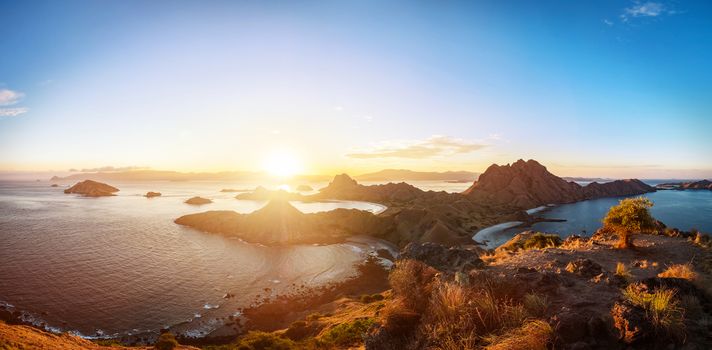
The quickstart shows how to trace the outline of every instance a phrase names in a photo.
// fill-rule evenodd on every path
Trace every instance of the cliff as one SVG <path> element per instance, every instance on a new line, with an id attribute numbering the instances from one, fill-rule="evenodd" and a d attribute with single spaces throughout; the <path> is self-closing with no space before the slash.
<path id="1" fill-rule="evenodd" d="M 64 193 L 69 194 L 78 194 L 87 197 L 114 196 L 114 193 L 120 190 L 104 183 L 98 182 L 91 180 L 86 180 L 76 184 L 68 189 L 64 190 Z"/>

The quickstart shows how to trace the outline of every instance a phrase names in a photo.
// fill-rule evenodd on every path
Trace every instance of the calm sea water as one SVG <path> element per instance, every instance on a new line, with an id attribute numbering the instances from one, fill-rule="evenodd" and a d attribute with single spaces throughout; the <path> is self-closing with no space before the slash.
<path id="1" fill-rule="evenodd" d="M 189 321 L 191 335 L 199 335 L 216 327 L 218 318 L 234 315 L 239 308 L 246 306 L 259 294 L 265 295 L 264 288 L 271 288 L 270 295 L 278 294 L 300 285 L 317 286 L 351 276 L 355 273 L 354 264 L 364 260 L 369 253 L 382 248 L 393 248 L 385 242 L 369 238 L 357 238 L 347 243 L 321 246 L 307 245 L 283 247 L 267 247 L 204 233 L 177 225 L 172 220 L 182 215 L 209 210 L 234 210 L 246 214 L 262 207 L 265 202 L 236 200 L 233 193 L 220 193 L 221 188 L 254 188 L 255 184 L 231 183 L 170 183 L 131 184 L 111 183 L 122 190 L 115 197 L 85 198 L 63 193 L 64 185 L 54 189 L 46 182 L 0 182 L 0 301 L 26 313 L 29 319 L 45 323 L 51 329 L 73 331 L 85 336 L 108 336 L 151 331 Z M 304 212 L 328 211 L 337 208 L 354 208 L 376 212 L 385 208 L 373 203 L 339 201 L 315 203 L 294 202 L 295 207 Z M 214 203 L 198 207 L 182 203 L 185 199 L 196 195 L 212 198 Z M 164 196 L 148 199 L 142 196 L 148 191 L 160 191 Z M 227 293 L 235 294 L 236 298 L 222 298 Z"/>
<path id="2" fill-rule="evenodd" d="M 543 222 L 534 224 L 531 228 L 527 229 L 507 227 L 512 225 L 503 225 L 482 230 L 475 235 L 474 239 L 480 241 L 487 240 L 487 247 L 495 247 L 505 242 L 518 233 L 525 230 L 534 230 L 543 232 L 556 233 L 563 237 L 573 234 L 590 235 L 601 227 L 601 221 L 611 206 L 616 205 L 623 197 L 617 198 L 605 198 L 580 202 L 552 207 L 539 212 L 538 215 L 547 218 L 568 220 L 564 222 Z M 655 202 L 650 214 L 670 227 L 674 227 L 684 230 L 695 228 L 703 232 L 712 233 L 712 191 L 704 190 L 696 190 L 680 191 L 668 190 L 645 194 L 644 196 Z"/>

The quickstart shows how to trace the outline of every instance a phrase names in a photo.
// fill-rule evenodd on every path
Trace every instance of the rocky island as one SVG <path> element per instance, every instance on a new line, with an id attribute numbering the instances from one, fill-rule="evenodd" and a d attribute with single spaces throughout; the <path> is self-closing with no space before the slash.
<path id="1" fill-rule="evenodd" d="M 212 200 L 198 196 L 194 196 L 196 197 L 192 197 L 185 201 L 186 204 L 195 205 L 202 205 L 212 203 Z"/>
<path id="2" fill-rule="evenodd" d="M 119 191 L 119 189 L 104 183 L 98 182 L 91 180 L 86 180 L 81 182 L 80 182 L 69 188 L 64 190 L 64 193 L 69 194 L 79 194 L 86 197 L 114 196 L 114 193 Z"/>
<path id="3" fill-rule="evenodd" d="M 157 197 L 163 195 L 159 192 L 148 191 L 144 196 L 148 198 L 150 198 Z"/>

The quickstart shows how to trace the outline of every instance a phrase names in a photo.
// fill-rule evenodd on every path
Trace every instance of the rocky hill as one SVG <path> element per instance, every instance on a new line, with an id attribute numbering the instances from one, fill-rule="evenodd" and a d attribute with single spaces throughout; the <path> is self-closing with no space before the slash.
<path id="1" fill-rule="evenodd" d="M 238 237 L 246 241 L 270 245 L 309 243 L 329 243 L 340 242 L 351 235 L 360 235 L 385 236 L 387 232 L 393 230 L 393 222 L 390 218 L 379 217 L 369 212 L 352 209 L 339 209 L 327 212 L 307 214 L 301 212 L 284 200 L 272 200 L 264 207 L 250 214 L 242 214 L 232 211 L 212 211 L 182 216 L 174 221 L 178 224 L 191 227 L 202 231 Z"/>
<path id="2" fill-rule="evenodd" d="M 119 191 L 119 189 L 104 183 L 98 182 L 91 180 L 86 180 L 76 184 L 68 189 L 64 190 L 64 193 L 69 194 L 79 194 L 86 197 L 114 196 L 114 193 Z"/>
<path id="3" fill-rule="evenodd" d="M 499 204 L 521 209 L 529 209 L 543 205 L 567 203 L 596 198 L 635 195 L 655 191 L 655 189 L 636 179 L 624 180 L 618 180 L 606 183 L 600 183 L 594 182 L 586 186 L 581 186 L 573 182 L 567 181 L 551 173 L 542 165 L 534 160 L 524 161 L 520 159 L 516 163 L 501 166 L 495 164 L 489 167 L 469 189 L 462 193 L 472 200 Z"/>

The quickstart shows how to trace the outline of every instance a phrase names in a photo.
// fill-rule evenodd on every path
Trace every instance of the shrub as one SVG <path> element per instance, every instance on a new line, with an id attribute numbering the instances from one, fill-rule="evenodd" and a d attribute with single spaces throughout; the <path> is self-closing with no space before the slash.
<path id="1" fill-rule="evenodd" d="M 380 301 L 384 299 L 384 298 L 381 294 L 375 293 L 377 294 L 367 295 L 368 294 L 361 295 L 360 300 L 363 303 L 371 303 L 376 301 Z"/>
<path id="2" fill-rule="evenodd" d="M 294 340 L 299 340 L 303 339 L 312 334 L 312 329 L 308 327 L 307 322 L 303 321 L 295 321 L 288 327 L 284 334 L 288 338 Z"/>
<path id="3" fill-rule="evenodd" d="M 630 284 L 624 291 L 624 297 L 633 304 L 644 309 L 648 318 L 657 330 L 661 330 L 679 339 L 684 337 L 684 319 L 683 308 L 681 308 L 673 290 L 666 288 L 658 288 L 650 292 L 639 284 Z"/>
<path id="4" fill-rule="evenodd" d="M 320 337 L 320 342 L 342 346 L 347 346 L 362 343 L 364 335 L 367 331 L 375 322 L 372 318 L 355 319 L 354 321 L 340 324 L 328 330 L 325 334 Z"/>
<path id="5" fill-rule="evenodd" d="M 154 345 L 156 349 L 161 350 L 171 350 L 178 346 L 179 344 L 176 340 L 173 334 L 169 332 L 163 332 L 159 337 L 157 341 Z"/>
<path id="6" fill-rule="evenodd" d="M 618 205 L 611 207 L 603 220 L 604 228 L 615 232 L 619 235 L 619 241 L 616 247 L 623 248 L 628 248 L 632 246 L 631 235 L 634 233 L 653 231 L 656 227 L 656 222 L 648 210 L 653 206 L 653 202 L 644 197 L 638 197 L 636 198 L 629 198 L 621 200 Z"/>
<path id="7" fill-rule="evenodd" d="M 422 312 L 427 305 L 431 290 L 432 280 L 438 271 L 421 262 L 408 259 L 397 262 L 394 269 L 389 273 L 389 282 L 395 295 L 401 297 L 406 307 L 417 312 Z"/>
<path id="8" fill-rule="evenodd" d="M 536 317 L 540 317 L 544 315 L 549 305 L 549 302 L 546 296 L 536 293 L 529 293 L 524 296 L 523 303 L 524 307 L 528 313 L 532 316 Z"/>
<path id="9" fill-rule="evenodd" d="M 562 244 L 562 240 L 558 235 L 554 234 L 536 233 L 530 237 L 523 242 L 523 249 L 541 249 L 551 247 L 556 247 Z"/>
<path id="10" fill-rule="evenodd" d="M 288 350 L 296 348 L 296 344 L 292 340 L 283 338 L 273 333 L 257 331 L 251 331 L 240 339 L 239 338 L 234 347 L 239 350 Z"/>
<path id="11" fill-rule="evenodd" d="M 492 344 L 484 348 L 487 350 L 546 350 L 552 342 L 553 334 L 553 329 L 547 322 L 540 320 L 535 320 L 528 322 L 522 326 L 507 333 L 499 337 L 495 337 L 491 339 Z"/>
<path id="12" fill-rule="evenodd" d="M 669 266 L 666 270 L 658 274 L 657 276 L 663 278 L 680 278 L 690 280 L 695 280 L 697 276 L 693 269 L 692 265 L 689 263 L 685 264 L 677 264 Z"/>

